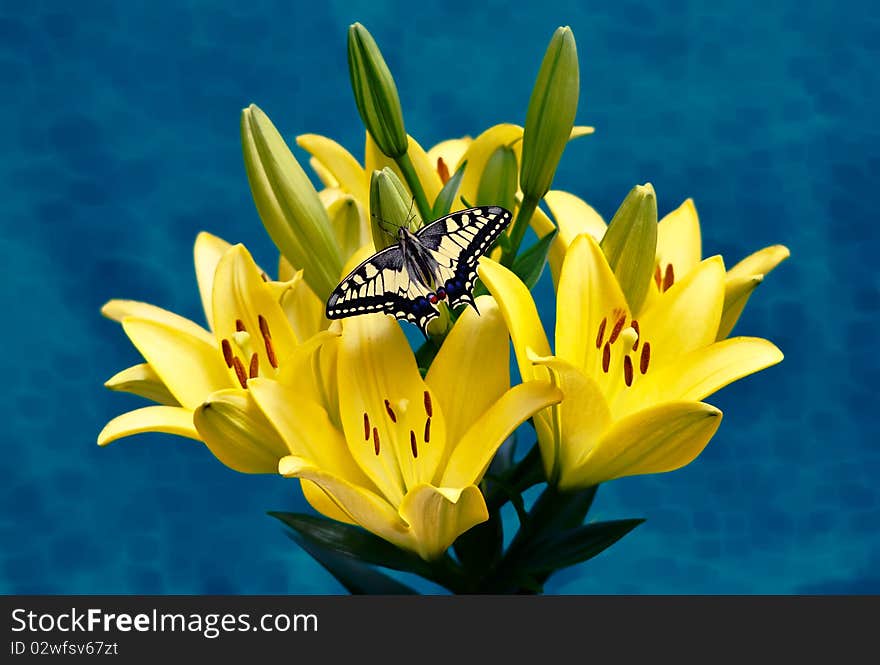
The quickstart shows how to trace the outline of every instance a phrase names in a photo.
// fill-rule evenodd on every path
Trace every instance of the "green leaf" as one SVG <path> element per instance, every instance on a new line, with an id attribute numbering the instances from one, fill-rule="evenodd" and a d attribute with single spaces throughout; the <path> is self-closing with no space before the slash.
<path id="1" fill-rule="evenodd" d="M 412 572 L 427 578 L 431 578 L 431 567 L 416 555 L 403 550 L 359 527 L 318 516 L 297 513 L 269 512 L 268 514 L 278 519 L 291 528 L 309 542 L 314 543 L 333 552 L 349 556 L 364 562 L 406 572 Z"/>
<path id="2" fill-rule="evenodd" d="M 379 571 L 345 554 L 340 554 L 325 548 L 295 532 L 291 531 L 287 535 L 311 556 L 352 594 L 361 595 L 419 595 L 416 591 Z"/>
<path id="3" fill-rule="evenodd" d="M 581 563 L 597 555 L 618 541 L 637 526 L 645 521 L 644 519 L 625 519 L 589 524 L 554 535 L 529 544 L 522 550 L 517 558 L 517 569 L 532 575 L 548 574 L 560 569 Z"/>
<path id="4" fill-rule="evenodd" d="M 538 242 L 522 253 L 515 259 L 511 269 L 526 285 L 529 289 L 533 288 L 538 281 L 546 264 L 548 252 L 553 241 L 559 231 L 554 230 L 537 241 Z"/>
<path id="5" fill-rule="evenodd" d="M 449 179 L 438 194 L 433 205 L 432 216 L 435 220 L 448 214 L 455 199 L 458 193 L 467 163 L 466 161 L 461 164 L 453 175 Z"/>
<path id="6" fill-rule="evenodd" d="M 503 544 L 503 528 L 500 513 L 496 511 L 491 513 L 487 521 L 477 525 L 460 535 L 454 544 L 454 550 L 465 571 L 472 577 L 482 577 L 489 568 L 501 559 Z"/>

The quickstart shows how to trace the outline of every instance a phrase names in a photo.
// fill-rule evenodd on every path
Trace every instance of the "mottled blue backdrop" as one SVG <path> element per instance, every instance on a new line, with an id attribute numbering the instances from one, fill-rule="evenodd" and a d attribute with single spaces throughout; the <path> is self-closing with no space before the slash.
<path id="1" fill-rule="evenodd" d="M 0 235 L 4 272 L 0 481 L 0 593 L 337 593 L 342 587 L 288 541 L 266 509 L 303 509 L 297 484 L 277 477 L 239 475 L 222 466 L 200 444 L 168 436 L 141 436 L 99 450 L 94 441 L 104 422 L 141 401 L 102 389 L 103 380 L 138 358 L 117 325 L 99 317 L 99 306 L 112 296 L 141 299 L 201 319 L 191 262 L 192 240 L 202 228 L 248 245 L 265 265 L 275 257 L 252 204 L 239 153 L 239 110 L 258 102 L 289 140 L 306 131 L 331 135 L 360 156 L 363 135 L 348 86 L 345 46 L 346 26 L 361 20 L 379 41 L 399 86 L 408 129 L 426 145 L 504 121 L 521 122 L 543 50 L 555 26 L 572 25 L 582 61 L 579 123 L 595 125 L 598 132 L 569 146 L 555 184 L 584 197 L 608 218 L 632 184 L 652 181 L 663 213 L 693 195 L 704 223 L 704 250 L 735 260 L 766 244 L 785 242 L 793 254 L 759 289 L 737 331 L 772 338 L 787 353 L 785 362 L 709 399 L 726 413 L 720 432 L 697 462 L 677 473 L 617 481 L 601 487 L 593 517 L 647 516 L 648 522 L 598 559 L 553 578 L 548 590 L 567 593 L 731 593 L 880 592 L 880 448 L 876 423 L 878 367 L 877 193 L 880 147 L 877 13 L 869 2 L 540 2 L 514 9 L 509 3 L 325 2 L 189 0 L 181 3 L 0 2 L 0 141 Z"/>

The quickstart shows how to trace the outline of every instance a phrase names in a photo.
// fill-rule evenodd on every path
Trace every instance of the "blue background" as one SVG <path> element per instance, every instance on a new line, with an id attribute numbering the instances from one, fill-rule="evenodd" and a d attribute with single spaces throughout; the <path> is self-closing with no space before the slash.
<path id="1" fill-rule="evenodd" d="M 303 509 L 297 484 L 277 477 L 238 475 L 219 464 L 199 443 L 151 434 L 98 449 L 94 439 L 105 422 L 142 401 L 102 389 L 101 382 L 138 358 L 119 328 L 97 312 L 109 297 L 142 299 L 202 320 L 191 262 L 192 240 L 202 228 L 248 245 L 265 265 L 275 254 L 259 224 L 242 167 L 238 129 L 240 108 L 256 101 L 291 142 L 299 132 L 326 133 L 361 156 L 363 135 L 347 82 L 346 26 L 358 19 L 374 33 L 397 80 L 409 131 L 426 146 L 503 121 L 521 122 L 543 50 L 556 25 L 572 25 L 582 61 L 579 123 L 596 125 L 597 133 L 570 145 L 554 183 L 589 200 L 607 219 L 633 184 L 652 181 L 663 213 L 693 195 L 703 222 L 704 254 L 723 253 L 730 264 L 761 246 L 783 241 L 794 255 L 760 287 L 736 331 L 773 339 L 787 355 L 783 364 L 731 386 L 709 400 L 726 411 L 721 430 L 701 457 L 682 472 L 616 481 L 601 487 L 593 518 L 648 517 L 648 522 L 599 558 L 554 577 L 547 590 L 568 593 L 727 593 L 880 592 L 880 448 L 874 416 L 878 381 L 876 201 L 880 160 L 877 65 L 880 24 L 870 2 L 541 2 L 526 11 L 501 2 L 473 3 L 279 2 L 3 2 L 0 6 L 1 127 L 0 196 L 3 320 L 0 482 L 0 591 L 7 593 L 338 593 L 342 587 L 289 541 L 266 509 Z"/>

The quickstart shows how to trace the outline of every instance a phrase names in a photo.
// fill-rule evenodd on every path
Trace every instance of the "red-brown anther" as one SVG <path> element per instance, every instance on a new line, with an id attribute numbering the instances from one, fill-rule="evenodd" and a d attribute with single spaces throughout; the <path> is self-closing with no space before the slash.
<path id="1" fill-rule="evenodd" d="M 261 333 L 264 338 L 271 338 L 271 334 L 269 328 L 268 323 L 263 315 L 258 315 L 258 320 L 259 328 Z"/>
<path id="2" fill-rule="evenodd" d="M 662 290 L 662 285 L 663 279 L 660 267 L 658 264 L 655 268 L 654 277 L 655 282 L 658 288 Z"/>
<path id="3" fill-rule="evenodd" d="M 620 317 L 616 322 L 609 339 L 609 344 L 613 344 L 615 342 L 622 331 L 626 320 L 625 314 L 620 316 Z"/>
<path id="4" fill-rule="evenodd" d="M 640 371 L 643 375 L 647 372 L 649 364 L 650 358 L 650 342 L 645 342 L 643 346 L 640 358 Z"/>
<path id="5" fill-rule="evenodd" d="M 378 430 L 374 427 L 372 431 L 374 444 L 374 451 L 377 456 L 380 452 L 380 443 Z"/>
<path id="6" fill-rule="evenodd" d="M 384 402 L 385 408 L 392 422 L 395 423 L 397 422 L 396 414 L 394 412 L 388 399 L 385 399 Z"/>
<path id="7" fill-rule="evenodd" d="M 602 320 L 599 326 L 598 331 L 596 342 L 596 347 L 597 349 L 601 348 L 604 337 L 604 334 L 607 323 L 607 317 L 602 319 Z"/>
<path id="8" fill-rule="evenodd" d="M 433 416 L 433 410 L 431 396 L 427 389 L 424 393 L 424 406 L 426 413 L 429 418 Z"/>
<path id="9" fill-rule="evenodd" d="M 270 363 L 273 368 L 278 368 L 278 363 L 270 337 L 264 335 L 264 343 L 267 355 Z"/>
<path id="10" fill-rule="evenodd" d="M 410 430 L 410 436 L 411 450 L 414 458 L 418 458 L 418 452 L 417 445 L 416 436 L 413 430 Z"/>
<path id="11" fill-rule="evenodd" d="M 666 291 L 673 285 L 674 281 L 674 274 L 673 265 L 671 264 L 667 264 L 663 280 L 662 291 Z"/>
<path id="12" fill-rule="evenodd" d="M 224 359 L 226 364 L 228 368 L 232 368 L 233 364 L 233 354 L 230 343 L 228 339 L 223 339 L 221 342 L 221 346 Z"/>
<path id="13" fill-rule="evenodd" d="M 450 175 L 448 167 L 442 157 L 438 157 L 437 162 L 437 171 L 442 183 L 446 184 L 450 178 Z"/>
<path id="14" fill-rule="evenodd" d="M 259 371 L 259 359 L 257 353 L 253 353 L 250 361 L 249 370 L 249 378 L 257 378 Z"/>
<path id="15" fill-rule="evenodd" d="M 237 318 L 235 322 L 236 332 L 242 332 L 246 330 L 243 321 Z"/>
<path id="16" fill-rule="evenodd" d="M 631 323 L 631 326 L 636 333 L 636 340 L 632 348 L 633 352 L 637 350 L 640 342 L 640 329 L 639 324 L 637 320 L 633 319 Z"/>
<path id="17" fill-rule="evenodd" d="M 269 276 L 263 271 L 262 273 L 261 271 L 261 277 L 263 281 L 268 283 L 270 280 Z"/>
<path id="18" fill-rule="evenodd" d="M 626 386 L 628 387 L 632 385 L 633 377 L 633 366 L 631 358 L 629 355 L 625 355 L 623 360 L 624 378 Z"/>
<path id="19" fill-rule="evenodd" d="M 425 425 L 424 438 L 426 444 L 430 441 L 430 433 L 431 417 L 427 417 Z"/>
<path id="20" fill-rule="evenodd" d="M 603 348 L 602 365 L 603 370 L 606 374 L 609 371 L 611 355 L 610 343 L 606 343 Z"/>
<path id="21" fill-rule="evenodd" d="M 368 414 L 365 411 L 364 416 L 364 424 L 365 440 L 369 441 L 370 435 L 370 423 Z"/>
<path id="22" fill-rule="evenodd" d="M 242 361 L 237 357 L 233 357 L 233 366 L 238 379 L 240 384 L 242 388 L 247 388 L 247 376 Z"/>

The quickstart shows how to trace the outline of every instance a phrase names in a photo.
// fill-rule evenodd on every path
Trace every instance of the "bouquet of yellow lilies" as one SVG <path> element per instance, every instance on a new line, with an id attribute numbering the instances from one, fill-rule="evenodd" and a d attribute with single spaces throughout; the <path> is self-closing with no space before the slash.
<path id="1" fill-rule="evenodd" d="M 578 60 L 572 31 L 560 27 L 551 39 L 531 96 L 524 127 L 501 123 L 472 138 L 447 139 L 426 152 L 406 131 L 396 86 L 376 43 L 364 27 L 354 23 L 348 34 L 348 56 L 354 99 L 367 130 L 363 164 L 330 138 L 307 133 L 296 138 L 324 188 L 316 189 L 268 117 L 254 104 L 241 113 L 241 132 L 246 170 L 257 211 L 281 255 L 276 272 L 259 268 L 246 248 L 203 232 L 194 241 L 195 270 L 208 327 L 146 303 L 112 299 L 101 312 L 120 324 L 145 361 L 113 375 L 106 387 L 142 396 L 156 403 L 113 418 L 98 436 L 99 446 L 142 432 L 165 432 L 202 441 L 221 462 L 235 471 L 296 477 L 314 513 L 270 513 L 288 525 L 291 537 L 353 593 L 411 593 L 410 589 L 378 568 L 410 571 L 457 593 L 540 592 L 551 573 L 596 556 L 643 521 L 636 519 L 584 523 L 598 484 L 623 476 L 671 471 L 694 461 L 718 429 L 722 412 L 701 400 L 731 382 L 781 361 L 782 353 L 767 339 L 729 336 L 753 290 L 789 253 L 783 245 L 764 248 L 727 270 L 720 255 L 702 259 L 699 217 L 690 198 L 659 221 L 652 185 L 635 186 L 609 222 L 571 193 L 549 189 L 566 142 L 594 131 L 574 124 L 579 92 Z M 365 313 L 330 322 L 324 305 L 340 280 L 369 256 L 396 242 L 388 227 L 416 231 L 433 220 L 472 206 L 498 206 L 512 213 L 512 223 L 480 260 L 473 307 L 441 307 L 415 350 L 396 319 L 384 313 Z M 548 263 L 556 295 L 555 343 L 551 345 L 530 292 Z M 505 540 L 501 509 L 510 502 L 520 518 L 516 535 Z M 517 451 L 515 433 L 536 442 L 529 450 Z M 511 345 L 521 380 L 511 387 Z M 543 487 L 536 501 L 523 499 L 526 489 Z M 529 228 L 537 239 L 523 250 Z"/>

